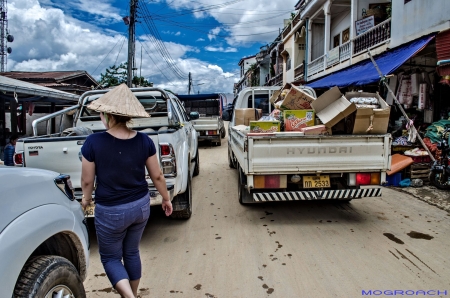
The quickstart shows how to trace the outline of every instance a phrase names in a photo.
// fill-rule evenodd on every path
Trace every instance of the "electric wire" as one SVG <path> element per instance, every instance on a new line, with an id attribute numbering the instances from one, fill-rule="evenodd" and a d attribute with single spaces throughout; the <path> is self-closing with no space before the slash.
<path id="1" fill-rule="evenodd" d="M 160 37 L 157 29 L 151 18 L 147 17 L 143 18 L 145 26 L 141 23 L 141 26 L 153 42 L 154 47 L 156 48 L 163 58 L 163 59 L 167 64 L 172 71 L 181 79 L 185 79 L 188 76 L 180 69 L 179 69 L 175 62 L 170 55 L 167 49 L 162 41 L 161 42 L 162 38 Z M 140 8 L 140 13 L 144 16 L 150 16 L 146 5 L 143 5 L 141 10 Z"/>
<path id="2" fill-rule="evenodd" d="M 114 66 L 117 66 L 117 62 L 120 54 L 122 50 L 124 44 L 126 40 L 125 36 L 124 36 L 122 44 L 120 49 L 118 53 L 115 61 Z"/>

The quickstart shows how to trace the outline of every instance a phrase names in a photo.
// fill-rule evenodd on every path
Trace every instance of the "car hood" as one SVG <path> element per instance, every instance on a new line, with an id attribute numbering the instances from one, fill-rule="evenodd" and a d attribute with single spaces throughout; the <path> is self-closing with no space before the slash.
<path id="1" fill-rule="evenodd" d="M 70 200 L 55 184 L 54 179 L 60 174 L 55 172 L 39 169 L 0 166 L 0 232 L 16 218 L 27 211 L 43 205 L 52 204 L 64 205 L 69 206 Z"/>

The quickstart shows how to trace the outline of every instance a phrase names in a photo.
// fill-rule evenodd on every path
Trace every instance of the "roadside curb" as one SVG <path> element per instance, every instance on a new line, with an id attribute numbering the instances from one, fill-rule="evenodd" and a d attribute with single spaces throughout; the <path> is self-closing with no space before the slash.
<path id="1" fill-rule="evenodd" d="M 388 187 L 391 189 L 404 193 L 411 195 L 416 198 L 427 203 L 450 213 L 450 191 L 443 191 L 436 188 L 432 186 L 424 186 L 419 188 L 409 187 L 405 188 L 395 187 Z"/>

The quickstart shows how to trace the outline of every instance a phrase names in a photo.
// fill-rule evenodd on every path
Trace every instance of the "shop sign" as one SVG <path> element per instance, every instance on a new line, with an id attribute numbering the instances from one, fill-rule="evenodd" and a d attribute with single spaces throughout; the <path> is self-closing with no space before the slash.
<path id="1" fill-rule="evenodd" d="M 329 51 L 327 57 L 327 66 L 333 65 L 339 62 L 339 47 L 335 47 L 335 48 Z"/>
<path id="2" fill-rule="evenodd" d="M 373 14 L 372 16 L 356 21 L 355 24 L 356 34 L 357 36 L 369 30 L 370 29 L 375 26 L 375 22 Z"/>

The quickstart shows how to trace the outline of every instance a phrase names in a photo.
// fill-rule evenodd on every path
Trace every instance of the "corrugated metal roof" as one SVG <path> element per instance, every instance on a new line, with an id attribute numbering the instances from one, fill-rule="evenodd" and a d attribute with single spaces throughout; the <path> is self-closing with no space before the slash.
<path id="1" fill-rule="evenodd" d="M 2 73 L 1 75 L 11 78 L 16 79 L 36 79 L 41 80 L 45 79 L 58 80 L 62 80 L 83 75 L 87 75 L 88 74 L 84 71 L 79 70 L 75 71 L 60 71 L 38 72 L 30 72 L 14 71 Z"/>
<path id="2" fill-rule="evenodd" d="M 79 95 L 74 94 L 54 89 L 49 88 L 35 84 L 30 83 L 10 78 L 4 76 L 0 76 L 0 89 L 1 91 L 21 93 L 24 94 L 36 96 L 42 96 L 60 99 L 70 100 L 78 103 Z"/>

